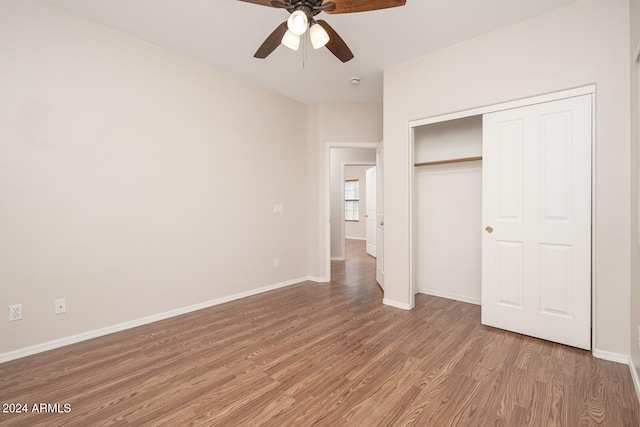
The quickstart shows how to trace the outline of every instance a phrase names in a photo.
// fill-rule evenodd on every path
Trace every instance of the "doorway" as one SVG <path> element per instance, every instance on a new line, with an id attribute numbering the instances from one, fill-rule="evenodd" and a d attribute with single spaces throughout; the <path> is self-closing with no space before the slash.
<path id="1" fill-rule="evenodd" d="M 364 229 L 366 194 L 366 169 L 375 166 L 376 149 L 358 148 L 333 148 L 330 153 L 330 196 L 331 260 L 345 261 L 345 238 L 365 239 L 365 227 Z M 351 183 L 355 189 L 352 194 L 345 195 L 345 187 Z M 347 218 L 345 206 L 348 202 L 351 216 Z"/>
<path id="2" fill-rule="evenodd" d="M 326 280 L 331 281 L 331 261 L 345 259 L 346 248 L 345 244 L 346 232 L 344 217 L 344 191 L 345 169 L 349 166 L 365 166 L 370 167 L 376 165 L 376 151 L 379 143 L 330 143 L 326 145 L 325 155 L 326 163 L 325 167 L 326 179 L 325 192 L 326 208 L 325 245 L 325 274 Z"/>

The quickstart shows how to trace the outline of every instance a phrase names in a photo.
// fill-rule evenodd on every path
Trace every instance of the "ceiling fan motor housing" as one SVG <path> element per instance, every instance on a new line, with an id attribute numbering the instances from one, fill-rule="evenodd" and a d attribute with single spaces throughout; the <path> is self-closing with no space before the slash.
<path id="1" fill-rule="evenodd" d="M 298 10 L 304 11 L 307 15 L 309 19 L 323 11 L 334 11 L 336 6 L 334 2 L 325 2 L 323 5 L 323 0 L 284 0 L 284 3 L 276 0 L 271 1 L 272 7 L 285 8 L 290 14 Z"/>

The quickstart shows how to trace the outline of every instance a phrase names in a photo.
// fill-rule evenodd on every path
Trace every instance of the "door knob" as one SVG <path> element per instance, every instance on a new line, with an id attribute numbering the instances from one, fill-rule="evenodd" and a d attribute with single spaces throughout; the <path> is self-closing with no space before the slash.
<path id="1" fill-rule="evenodd" d="M 384 221 L 381 221 L 380 224 L 382 227 L 384 225 Z"/>
<path id="2" fill-rule="evenodd" d="M 492 233 L 493 232 L 493 228 L 491 226 L 487 226 L 485 229 L 488 233 Z"/>

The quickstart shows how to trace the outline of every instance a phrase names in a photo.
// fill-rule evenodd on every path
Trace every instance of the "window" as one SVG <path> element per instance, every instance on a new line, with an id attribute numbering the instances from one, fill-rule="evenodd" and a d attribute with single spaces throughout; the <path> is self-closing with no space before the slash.
<path id="1" fill-rule="evenodd" d="M 345 183 L 345 191 L 344 195 L 345 203 L 345 221 L 359 221 L 360 216 L 359 201 L 359 180 L 346 180 Z"/>

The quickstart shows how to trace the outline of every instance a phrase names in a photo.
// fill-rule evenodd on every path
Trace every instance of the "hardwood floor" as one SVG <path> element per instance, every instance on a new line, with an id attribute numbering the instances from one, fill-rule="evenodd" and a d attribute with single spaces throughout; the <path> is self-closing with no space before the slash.
<path id="1" fill-rule="evenodd" d="M 381 305 L 382 293 L 374 280 L 374 259 L 365 254 L 363 242 L 349 240 L 347 262 L 333 262 L 333 281 L 329 284 L 304 283 L 2 364 L 0 364 L 0 403 L 26 403 L 30 413 L 0 413 L 0 425 L 15 426 L 59 425 L 86 426 L 112 425 L 333 426 L 617 426 L 640 426 L 640 409 L 627 366 L 593 358 L 588 352 L 479 325 L 480 310 L 478 306 L 417 294 L 415 310 L 405 311 Z M 33 413 L 34 404 L 48 403 L 60 413 Z"/>

